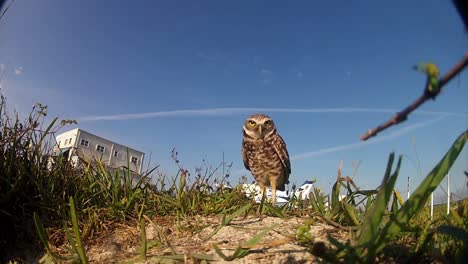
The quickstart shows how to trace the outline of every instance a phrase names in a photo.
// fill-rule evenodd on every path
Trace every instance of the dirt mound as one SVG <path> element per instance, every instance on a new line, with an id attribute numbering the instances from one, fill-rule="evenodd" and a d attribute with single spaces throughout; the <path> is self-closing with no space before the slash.
<path id="1" fill-rule="evenodd" d="M 305 218 L 292 217 L 284 219 L 273 217 L 263 217 L 249 216 L 245 218 L 239 218 L 232 221 L 229 225 L 221 226 L 222 217 L 193 217 L 177 224 L 176 218 L 160 218 L 148 219 L 146 231 L 148 244 L 147 261 L 138 261 L 138 254 L 141 242 L 140 232 L 136 227 L 120 226 L 114 229 L 112 234 L 95 242 L 87 248 L 87 254 L 90 261 L 95 263 L 114 262 L 129 260 L 133 263 L 174 263 L 181 262 L 196 263 L 208 261 L 215 261 L 219 263 L 227 263 L 215 250 L 214 245 L 218 247 L 225 256 L 231 257 L 240 245 L 249 250 L 248 254 L 241 258 L 237 258 L 228 263 L 316 263 L 316 257 L 310 253 L 310 248 L 297 243 L 296 235 L 299 227 L 307 225 Z M 314 243 L 322 242 L 328 244 L 327 235 L 331 235 L 340 240 L 344 240 L 345 232 L 339 232 L 336 228 L 318 223 L 311 226 L 309 232 Z M 249 246 L 245 243 L 264 230 L 265 234 L 258 242 Z"/>

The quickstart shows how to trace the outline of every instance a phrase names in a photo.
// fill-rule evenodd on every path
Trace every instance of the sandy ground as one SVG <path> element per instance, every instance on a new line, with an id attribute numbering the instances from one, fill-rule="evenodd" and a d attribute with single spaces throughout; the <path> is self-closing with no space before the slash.
<path id="1" fill-rule="evenodd" d="M 229 262 L 230 263 L 316 263 L 318 259 L 310 253 L 311 249 L 296 242 L 296 234 L 298 226 L 303 226 L 307 218 L 289 217 L 285 219 L 274 217 L 267 217 L 249 216 L 245 218 L 239 218 L 232 221 L 229 225 L 220 227 L 221 217 L 204 218 L 200 217 L 194 217 L 181 221 L 179 226 L 174 218 L 160 218 L 148 219 L 146 230 L 148 245 L 147 260 L 137 260 L 141 242 L 140 231 L 137 227 L 119 226 L 112 231 L 111 235 L 99 239 L 86 248 L 87 254 L 90 262 L 99 263 L 116 263 L 126 261 L 133 263 L 206 263 L 203 259 L 208 260 L 207 262 L 228 263 L 220 257 L 212 246 L 216 244 L 225 256 L 232 256 L 239 245 L 243 245 L 258 233 L 269 228 L 274 227 L 256 244 L 249 248 L 250 252 L 245 256 Z M 341 240 L 347 235 L 333 227 L 315 222 L 309 229 L 314 243 L 321 242 L 328 243 L 327 234 Z"/>

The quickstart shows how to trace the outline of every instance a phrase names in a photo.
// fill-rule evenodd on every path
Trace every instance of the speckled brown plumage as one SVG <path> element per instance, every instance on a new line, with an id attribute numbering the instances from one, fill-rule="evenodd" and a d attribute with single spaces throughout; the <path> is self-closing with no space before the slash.
<path id="1" fill-rule="evenodd" d="M 289 183 L 289 176 L 291 172 L 289 157 L 285 142 L 277 132 L 276 128 L 271 118 L 262 114 L 256 114 L 248 117 L 243 127 L 243 134 L 242 151 L 243 161 L 246 169 L 250 171 L 264 192 L 266 186 L 270 186 L 272 190 L 272 201 L 274 205 L 276 201 L 276 189 L 283 191 L 285 190 L 285 184 Z"/>

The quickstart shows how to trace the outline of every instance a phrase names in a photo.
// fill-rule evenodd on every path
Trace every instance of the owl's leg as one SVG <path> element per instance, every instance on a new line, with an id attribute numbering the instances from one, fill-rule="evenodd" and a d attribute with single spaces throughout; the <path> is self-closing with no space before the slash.
<path id="1" fill-rule="evenodd" d="M 271 182 L 270 187 L 271 185 L 272 197 L 272 206 L 275 207 L 276 203 L 276 187 L 277 183 L 276 179 L 272 179 Z"/>
<path id="2" fill-rule="evenodd" d="M 257 210 L 257 214 L 260 215 L 262 211 L 264 202 L 266 198 L 266 188 L 265 184 L 261 183 L 259 183 L 261 190 L 262 196 L 261 200 L 260 205 Z"/>
<path id="3" fill-rule="evenodd" d="M 262 200 L 266 198 L 266 185 L 262 184 L 261 185 L 262 199 Z"/>

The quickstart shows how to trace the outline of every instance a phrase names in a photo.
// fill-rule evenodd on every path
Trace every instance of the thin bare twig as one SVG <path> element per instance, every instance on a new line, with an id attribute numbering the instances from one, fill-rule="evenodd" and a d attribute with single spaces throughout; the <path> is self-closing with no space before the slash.
<path id="1" fill-rule="evenodd" d="M 429 99 L 433 99 L 439 95 L 445 85 L 454 77 L 468 65 L 468 52 L 464 54 L 464 55 L 460 62 L 453 67 L 452 69 L 439 79 L 439 83 L 440 89 L 436 94 L 432 95 L 426 92 L 427 89 L 425 89 L 423 94 L 411 104 L 401 111 L 397 113 L 391 118 L 386 122 L 374 128 L 369 130 L 361 136 L 361 140 L 364 141 L 376 135 L 380 132 L 392 126 L 400 123 L 406 120 L 409 114 L 415 110 Z"/>

